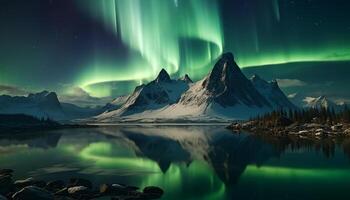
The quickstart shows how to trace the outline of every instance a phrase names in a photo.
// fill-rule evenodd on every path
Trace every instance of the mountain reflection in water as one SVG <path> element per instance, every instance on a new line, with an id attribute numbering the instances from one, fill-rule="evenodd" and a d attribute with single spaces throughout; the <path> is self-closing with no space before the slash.
<path id="1" fill-rule="evenodd" d="M 233 134 L 222 126 L 138 126 L 110 126 L 91 129 L 58 130 L 22 137 L 0 138 L 0 158 L 1 168 L 15 168 L 17 177 L 33 176 L 45 179 L 60 179 L 74 176 L 87 177 L 97 183 L 118 182 L 141 186 L 152 185 L 160 186 L 166 191 L 164 199 L 229 199 L 233 198 L 274 199 L 324 199 L 337 197 L 342 199 L 350 187 L 350 139 L 313 141 L 309 140 L 294 140 L 283 138 L 260 137 L 248 134 Z"/>

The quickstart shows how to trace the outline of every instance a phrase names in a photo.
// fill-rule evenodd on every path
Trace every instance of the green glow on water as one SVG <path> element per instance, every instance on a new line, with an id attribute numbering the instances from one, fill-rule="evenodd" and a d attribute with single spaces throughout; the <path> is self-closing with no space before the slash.
<path id="1" fill-rule="evenodd" d="M 110 169 L 127 170 L 133 174 L 137 172 L 143 173 L 141 182 L 139 184 L 140 188 L 151 185 L 161 186 L 166 192 L 164 199 L 176 199 L 178 194 L 182 194 L 188 199 L 224 199 L 226 189 L 225 185 L 213 172 L 211 167 L 205 161 L 194 161 L 188 166 L 185 164 L 171 164 L 168 170 L 164 173 L 156 162 L 146 158 L 141 158 L 137 157 L 132 153 L 113 146 L 110 143 L 102 142 L 90 144 L 79 152 L 79 157 L 84 160 L 93 161 L 96 166 L 105 169 Z M 192 192 L 198 190 L 197 194 Z"/>
<path id="2" fill-rule="evenodd" d="M 292 178 L 301 179 L 320 179 L 325 181 L 350 180 L 350 169 L 336 169 L 332 168 L 328 169 L 318 168 L 296 168 L 288 167 L 270 166 L 266 166 L 258 167 L 255 165 L 248 165 L 243 175 L 244 178 L 261 178 L 262 181 L 264 178 L 283 179 L 288 179 Z"/>
<path id="3" fill-rule="evenodd" d="M 127 169 L 137 169 L 135 168 L 153 171 L 158 171 L 160 170 L 157 164 L 149 160 L 135 157 L 136 156 L 129 153 L 122 155 L 115 154 L 114 147 L 109 143 L 101 142 L 99 143 L 93 143 L 88 145 L 87 147 L 80 151 L 79 156 L 83 159 L 95 160 L 96 164 L 97 165 L 108 168 L 115 167 Z M 121 152 L 116 152 L 119 153 Z"/>

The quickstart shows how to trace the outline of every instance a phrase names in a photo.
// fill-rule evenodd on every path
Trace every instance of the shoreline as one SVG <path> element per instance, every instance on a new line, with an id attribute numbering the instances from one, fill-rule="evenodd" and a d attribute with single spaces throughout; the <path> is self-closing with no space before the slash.
<path id="1" fill-rule="evenodd" d="M 64 125 L 48 126 L 28 126 L 8 127 L 1 127 L 0 125 L 0 137 L 3 136 L 15 136 L 28 133 L 37 133 L 41 131 L 47 131 L 56 130 L 69 129 L 88 128 L 95 128 L 100 127 L 96 125 L 80 124 L 62 124 Z"/>
<path id="2" fill-rule="evenodd" d="M 0 137 L 3 136 L 15 136 L 28 133 L 37 133 L 41 131 L 61 130 L 64 129 L 80 129 L 80 128 L 84 129 L 104 127 L 110 127 L 117 126 L 115 127 L 130 126 L 136 126 L 145 127 L 160 126 L 158 127 L 165 126 L 221 126 L 225 127 L 231 124 L 227 122 L 217 123 L 218 122 L 213 123 L 199 122 L 195 123 L 191 122 L 187 123 L 175 123 L 177 122 L 171 123 L 167 122 L 167 123 L 158 122 L 154 123 L 139 123 L 141 122 L 133 123 L 127 122 L 125 123 L 96 123 L 78 124 L 80 123 L 74 124 L 67 124 L 51 126 L 28 126 L 8 127 L 4 127 L 0 126 Z"/>
<path id="3" fill-rule="evenodd" d="M 16 200 L 17 199 L 39 199 L 52 200 L 61 199 L 84 200 L 100 198 L 121 199 L 128 199 L 143 200 L 158 199 L 163 196 L 164 192 L 160 187 L 154 186 L 147 186 L 141 189 L 140 187 L 126 185 L 121 183 L 105 183 L 98 185 L 87 179 L 76 177 L 72 177 L 67 180 L 62 180 L 58 179 L 45 181 L 43 180 L 30 177 L 23 179 L 14 180 L 13 177 L 14 170 L 10 169 L 0 169 L 0 199 Z"/>
<path id="4" fill-rule="evenodd" d="M 266 135 L 276 137 L 289 137 L 305 139 L 316 139 L 333 138 L 350 137 L 350 124 L 340 123 L 332 125 L 328 124 L 310 123 L 294 123 L 287 126 L 260 126 L 258 121 L 249 121 L 247 122 L 243 122 L 239 123 L 235 122 L 228 126 L 226 128 L 236 133 L 240 133 L 243 131 L 258 135 Z"/>

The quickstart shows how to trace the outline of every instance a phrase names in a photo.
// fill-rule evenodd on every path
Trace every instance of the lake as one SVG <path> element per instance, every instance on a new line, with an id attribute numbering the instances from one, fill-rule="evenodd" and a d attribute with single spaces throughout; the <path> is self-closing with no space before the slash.
<path id="1" fill-rule="evenodd" d="M 87 129 L 73 129 L 49 131 L 34 134 L 23 137 L 0 137 L 0 168 L 11 168 L 15 170 L 15 178 L 35 177 L 43 180 L 61 179 L 66 180 L 71 177 L 78 177 L 87 178 L 97 184 L 108 183 L 123 183 L 142 187 L 152 185 L 158 186 L 164 189 L 165 193 L 162 199 L 209 199 L 341 199 L 350 199 L 350 139 L 326 140 L 319 141 L 301 140 L 292 140 L 285 138 L 275 138 L 256 136 L 248 134 L 234 134 L 221 125 L 202 126 L 198 125 L 178 125 L 156 126 L 128 125 L 130 126 L 109 126 Z"/>

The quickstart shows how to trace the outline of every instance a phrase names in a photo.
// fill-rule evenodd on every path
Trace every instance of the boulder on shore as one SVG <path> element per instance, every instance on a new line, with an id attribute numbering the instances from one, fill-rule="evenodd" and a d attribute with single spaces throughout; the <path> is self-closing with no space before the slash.
<path id="1" fill-rule="evenodd" d="M 143 189 L 143 195 L 147 198 L 152 199 L 156 199 L 161 197 L 164 193 L 164 192 L 161 188 L 154 186 L 148 186 Z"/>
<path id="2" fill-rule="evenodd" d="M 12 175 L 0 175 L 0 194 L 5 195 L 11 191 L 13 187 L 13 184 Z"/>
<path id="3" fill-rule="evenodd" d="M 0 175 L 11 175 L 11 177 L 14 171 L 11 169 L 0 169 Z"/>
<path id="4" fill-rule="evenodd" d="M 54 199 L 54 195 L 44 189 L 40 188 L 36 186 L 27 186 L 14 194 L 12 197 L 15 200 L 52 200 Z"/>
<path id="5" fill-rule="evenodd" d="M 81 178 L 71 178 L 68 184 L 68 189 L 69 187 L 80 186 L 84 186 L 90 189 L 92 189 L 92 183 L 88 180 Z"/>
<path id="6" fill-rule="evenodd" d="M 68 194 L 75 195 L 80 194 L 78 195 L 86 193 L 90 190 L 86 187 L 84 186 L 76 186 L 68 188 Z"/>
<path id="7" fill-rule="evenodd" d="M 47 183 L 45 188 L 50 191 L 56 192 L 64 188 L 65 186 L 65 182 L 61 180 L 57 180 L 53 181 L 50 181 Z"/>

